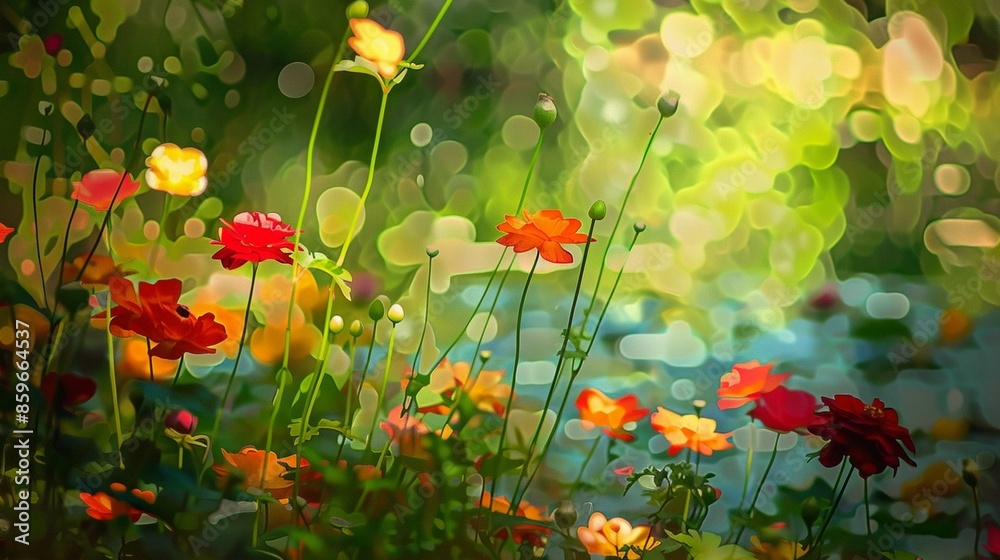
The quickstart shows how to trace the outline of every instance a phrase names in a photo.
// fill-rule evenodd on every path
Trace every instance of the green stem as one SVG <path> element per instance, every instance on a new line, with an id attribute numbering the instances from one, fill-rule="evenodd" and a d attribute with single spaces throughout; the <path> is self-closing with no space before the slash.
<path id="1" fill-rule="evenodd" d="M 177 368 L 171 384 L 172 388 L 176 386 L 178 381 L 182 374 L 183 370 L 184 355 L 182 355 L 178 362 Z"/>
<path id="2" fill-rule="evenodd" d="M 531 462 L 531 457 L 535 450 L 544 422 L 545 415 L 552 400 L 562 367 L 564 363 L 569 341 L 572 334 L 573 322 L 581 290 L 592 238 L 597 220 L 591 218 L 588 232 L 581 261 L 579 273 L 567 321 L 567 325 L 563 337 L 563 341 L 558 356 L 553 380 L 550 386 L 544 403 L 541 409 L 543 414 L 538 423 L 529 445 L 525 462 L 520 472 L 512 495 L 515 499 L 511 501 L 511 512 L 517 511 L 518 502 L 517 493 Z M 552 437 L 557 427 L 553 425 L 553 433 L 548 437 Z"/>
<path id="3" fill-rule="evenodd" d="M 147 335 L 145 341 L 147 350 L 148 368 L 149 368 L 150 380 L 151 383 L 155 383 L 155 379 L 153 361 L 153 357 L 151 354 L 151 343 Z"/>
<path id="4" fill-rule="evenodd" d="M 596 304 L 604 270 L 607 264 L 607 258 L 626 208 L 629 199 L 636 184 L 655 138 L 664 118 L 660 116 L 650 136 L 640 160 L 639 165 L 628 186 L 612 230 L 608 237 L 608 241 L 602 259 L 602 265 L 599 271 L 594 290 L 594 299 L 589 307 L 585 309 L 583 323 L 585 327 Z M 605 307 L 610 303 L 606 302 Z"/>
<path id="5" fill-rule="evenodd" d="M 348 432 L 351 430 L 353 422 L 352 399 L 354 392 L 352 385 L 357 346 L 357 337 L 352 337 L 348 375 L 346 382 L 347 398 L 347 404 L 344 417 L 344 429 Z M 348 439 L 346 433 L 340 435 L 340 442 L 334 462 L 335 465 L 340 459 L 345 444 Z"/>
<path id="6" fill-rule="evenodd" d="M 594 439 L 594 443 L 587 454 L 578 474 L 571 486 L 571 492 L 575 490 L 577 486 L 581 483 L 589 462 L 595 453 L 602 438 L 598 437 Z"/>
<path id="7" fill-rule="evenodd" d="M 40 231 L 38 223 L 38 202 L 37 193 L 38 173 L 42 156 L 40 152 L 36 158 L 32 179 L 32 199 L 33 221 L 35 229 L 34 234 L 38 268 L 41 286 L 41 290 L 45 309 L 49 310 L 49 305 L 44 271 L 42 257 L 40 238 Z M 39 149 L 45 146 L 47 130 L 43 130 L 41 143 Z"/>
<path id="8" fill-rule="evenodd" d="M 427 280 L 425 294 L 425 305 L 423 322 L 417 348 L 414 354 L 411 367 L 412 376 L 415 377 L 419 376 L 419 361 L 429 321 L 432 270 L 434 257 L 428 254 L 428 261 Z M 404 403 L 401 411 L 405 416 L 408 412 L 412 402 L 407 402 L 404 397 Z"/>
<path id="9" fill-rule="evenodd" d="M 54 295 L 56 307 L 58 306 L 58 293 L 62 285 L 63 271 L 66 262 L 68 247 L 72 224 L 79 206 L 79 200 L 74 200 L 74 202 L 67 222 L 63 240 L 63 248 L 60 260 L 60 263 L 57 269 L 57 288 Z"/>
<path id="10" fill-rule="evenodd" d="M 873 542 L 872 537 L 870 503 L 867 478 L 864 478 L 864 499 L 865 503 L 866 525 L 867 539 L 868 537 L 869 542 Z"/>
<path id="11" fill-rule="evenodd" d="M 491 483 L 491 499 L 495 499 L 497 482 L 502 472 L 502 466 L 503 450 L 511 412 L 520 360 L 521 344 L 521 334 L 524 308 L 528 290 L 539 260 L 540 253 L 536 252 L 535 258 L 524 284 L 518 307 L 516 319 L 515 346 L 514 360 L 512 371 L 511 392 L 507 399 L 497 452 L 493 479 Z M 544 418 L 544 409 L 542 413 Z"/>
<path id="12" fill-rule="evenodd" d="M 776 437 L 775 444 L 764 472 L 747 511 L 747 515 L 748 521 L 753 515 L 754 509 L 759 498 L 762 490 L 775 461 L 778 449 L 778 445 L 780 438 L 780 434 L 775 433 Z M 745 523 L 741 527 L 734 542 L 738 545 L 747 525 Z"/>
<path id="13" fill-rule="evenodd" d="M 161 214 L 158 231 L 154 244 L 149 253 L 147 266 L 150 277 L 155 276 L 154 267 L 158 251 L 162 245 L 162 241 L 170 209 L 170 193 L 165 192 L 163 208 Z"/>
<path id="14" fill-rule="evenodd" d="M 739 501 L 738 511 L 743 511 L 743 508 L 748 489 L 754 454 L 755 432 L 753 420 L 751 420 L 748 425 L 749 429 L 749 438 L 747 458 L 745 468 L 745 473 L 740 502 Z"/>
<path id="15" fill-rule="evenodd" d="M 409 57 L 406 60 L 407 63 L 412 63 L 423 49 L 443 18 L 452 3 L 453 0 L 445 0 L 444 4 L 423 37 Z"/>
<path id="16" fill-rule="evenodd" d="M 261 484 L 263 485 L 266 478 L 269 457 L 272 450 L 274 427 L 286 386 L 286 379 L 289 375 L 286 370 L 279 370 L 278 383 L 276 394 L 274 398 L 265 445 L 264 458 L 261 470 Z M 256 548 L 257 544 L 256 533 L 253 539 L 252 546 Z M 296 458 L 296 469 L 298 465 L 299 458 Z M 260 502 L 258 499 L 258 517 L 259 513 Z M 255 529 L 257 523 L 255 519 Z"/>
<path id="17" fill-rule="evenodd" d="M 526 196 L 527 188 L 536 166 L 540 153 L 546 129 L 540 129 L 539 135 L 535 146 L 526 177 L 519 199 L 515 215 L 521 213 Z"/>
<path id="18" fill-rule="evenodd" d="M 811 549 L 818 549 L 822 544 L 823 538 L 827 529 L 839 506 L 847 487 L 850 482 L 850 478 L 854 471 L 854 467 L 852 466 L 846 477 L 840 490 L 835 500 L 832 505 L 829 513 L 825 519 L 823 524 L 815 540 L 812 544 Z M 842 465 L 841 473 L 843 473 L 843 467 Z M 846 465 L 846 458 L 843 464 Z M 818 554 L 816 558 L 820 558 Z"/>
<path id="19" fill-rule="evenodd" d="M 396 331 L 396 323 L 393 323 L 390 333 L 387 351 L 386 362 L 384 369 L 382 382 L 378 397 L 377 402 L 368 436 L 368 448 L 374 451 L 372 444 L 374 439 L 376 427 L 378 422 L 379 414 L 384 403 L 388 382 L 393 354 Z M 387 445 L 383 448 L 382 453 L 389 447 L 389 443 L 385 443 Z"/>
<path id="20" fill-rule="evenodd" d="M 113 338 L 110 330 L 112 302 L 110 298 L 106 303 L 105 315 L 106 323 L 106 335 L 109 365 L 110 384 L 112 393 L 112 403 L 118 447 L 119 467 L 124 469 L 123 458 L 121 454 L 121 449 L 123 445 L 123 437 L 120 412 L 119 407 Z M 109 234 L 108 245 L 109 251 L 111 251 L 110 236 Z"/>
<path id="21" fill-rule="evenodd" d="M 210 437 L 210 445 L 215 444 L 221 422 L 221 418 L 230 394 L 238 369 L 242 353 L 245 343 L 245 338 L 248 330 L 250 313 L 258 267 L 257 263 L 253 263 L 252 267 L 251 282 L 245 310 L 242 331 L 240 337 L 238 349 L 230 375 L 222 398 L 217 408 L 212 430 Z"/>
<path id="22" fill-rule="evenodd" d="M 974 486 L 972 490 L 975 518 L 976 520 L 973 558 L 978 558 L 980 542 L 982 526 L 980 508 L 978 496 L 978 489 Z"/>

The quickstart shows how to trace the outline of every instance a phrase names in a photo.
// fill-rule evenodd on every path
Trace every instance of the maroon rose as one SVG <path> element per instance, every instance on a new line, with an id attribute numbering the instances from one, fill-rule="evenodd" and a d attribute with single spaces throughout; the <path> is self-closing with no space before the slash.
<path id="1" fill-rule="evenodd" d="M 884 402 L 876 398 L 870 406 L 852 395 L 840 394 L 833 398 L 823 397 L 822 401 L 829 409 L 817 413 L 818 421 L 809 426 L 809 431 L 828 441 L 819 454 L 820 463 L 829 468 L 839 465 L 846 456 L 863 479 L 883 471 L 888 467 L 892 467 L 895 475 L 901 459 L 912 466 L 917 466 L 900 443 L 904 444 L 911 453 L 916 451 L 908 430 L 898 424 L 898 415 L 894 409 L 885 407 Z"/>
<path id="2" fill-rule="evenodd" d="M 755 408 L 748 413 L 750 417 L 760 421 L 765 427 L 778 432 L 803 432 L 812 424 L 818 421 L 816 411 L 819 407 L 815 396 L 805 391 L 789 389 L 783 386 L 779 386 L 771 391 L 763 394 L 756 402 Z"/>

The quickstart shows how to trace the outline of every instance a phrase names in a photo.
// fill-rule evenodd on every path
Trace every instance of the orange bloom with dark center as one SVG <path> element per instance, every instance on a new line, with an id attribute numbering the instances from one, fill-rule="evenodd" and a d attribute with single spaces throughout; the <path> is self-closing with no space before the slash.
<path id="1" fill-rule="evenodd" d="M 225 227 L 219 227 L 219 240 L 213 240 L 210 244 L 223 246 L 213 255 L 214 259 L 220 260 L 224 268 L 231 270 L 238 268 L 248 262 L 255 263 L 271 260 L 285 264 L 292 264 L 291 254 L 295 245 L 289 238 L 295 235 L 296 230 L 281 221 L 280 217 L 277 213 L 266 214 L 259 212 L 243 212 L 235 217 L 232 223 L 221 220 Z"/>
<path id="2" fill-rule="evenodd" d="M 104 492 L 98 492 L 94 494 L 80 492 L 80 498 L 87 506 L 86 514 L 96 520 L 109 521 L 121 516 L 128 516 L 133 523 L 141 517 L 143 512 L 124 501 L 111 496 Z M 130 493 L 136 498 L 149 504 L 153 503 L 156 495 L 151 491 L 141 491 L 133 488 Z M 111 483 L 110 488 L 111 492 L 122 493 L 126 492 L 126 487 L 120 483 Z"/>
<path id="3" fill-rule="evenodd" d="M 507 234 L 496 241 L 502 245 L 512 247 L 515 253 L 521 253 L 537 249 L 541 258 L 552 263 L 573 263 L 572 254 L 563 248 L 562 244 L 580 244 L 594 241 L 578 231 L 582 225 L 581 221 L 573 218 L 564 218 L 560 210 L 548 209 L 532 214 L 525 210 L 523 212 L 523 219 L 509 215 L 505 217 L 505 222 L 498 225 L 496 229 Z"/>
<path id="4" fill-rule="evenodd" d="M 178 279 L 161 280 L 154 283 L 139 282 L 138 295 L 131 281 L 113 276 L 108 282 L 112 300 L 117 305 L 111 309 L 111 333 L 119 337 L 145 336 L 155 344 L 148 355 L 169 360 L 178 359 L 186 353 L 199 354 L 210 354 L 216 351 L 212 346 L 226 339 L 225 327 L 215 321 L 212 313 L 196 316 L 184 305 L 179 304 L 182 284 Z M 98 311 L 94 318 L 103 319 L 104 311 Z"/>
<path id="5" fill-rule="evenodd" d="M 361 57 L 373 63 L 377 68 L 380 75 L 387 79 L 395 77 L 398 72 L 398 66 L 403 58 L 405 48 L 402 36 L 397 32 L 383 28 L 380 24 L 369 19 L 356 19 L 350 19 L 349 24 L 354 36 L 348 38 L 348 45 Z"/>
<path id="6" fill-rule="evenodd" d="M 243 476 L 243 489 L 254 488 L 268 492 L 277 499 L 289 498 L 293 492 L 294 481 L 291 477 L 287 477 L 299 464 L 294 455 L 289 456 L 279 459 L 276 453 L 272 451 L 268 455 L 266 471 L 264 467 L 264 451 L 256 449 L 252 446 L 246 446 L 237 453 L 232 453 L 222 450 L 223 457 L 230 467 L 241 472 Z M 224 483 L 230 471 L 226 466 L 218 465 L 212 467 Z M 308 462 L 303 459 L 300 464 L 304 468 L 308 467 Z M 262 481 L 262 471 L 264 477 Z"/>
<path id="7" fill-rule="evenodd" d="M 92 207 L 99 212 L 107 211 L 113 198 L 116 206 L 125 199 L 135 194 L 141 184 L 129 174 L 111 169 L 98 169 L 86 173 L 79 182 L 74 180 L 71 198 Z"/>
<path id="8" fill-rule="evenodd" d="M 658 540 L 650 537 L 650 526 L 642 525 L 634 527 L 626 520 L 622 518 L 613 518 L 609 520 L 601 512 L 594 512 L 591 516 L 586 527 L 578 527 L 577 536 L 589 553 L 609 557 L 620 558 L 628 560 L 636 560 L 642 557 L 637 551 L 653 550 L 661 544 Z M 626 552 L 620 552 L 623 547 L 630 547 Z"/>
<path id="9" fill-rule="evenodd" d="M 718 405 L 720 409 L 732 409 L 757 399 L 763 394 L 773 390 L 785 381 L 792 374 L 788 373 L 778 374 L 770 374 L 773 363 L 762 365 L 757 360 L 744 363 L 736 364 L 730 372 L 722 376 L 718 394 L 720 398 Z"/>
<path id="10" fill-rule="evenodd" d="M 732 433 L 716 433 L 717 424 L 715 420 L 691 414 L 682 416 L 659 406 L 658 411 L 651 416 L 651 423 L 653 428 L 665 436 L 670 444 L 668 451 L 669 455 L 676 455 L 683 449 L 687 448 L 699 453 L 710 456 L 713 452 L 732 448 L 733 444 L 727 441 Z"/>
<path id="11" fill-rule="evenodd" d="M 649 408 L 639 408 L 639 398 L 635 395 L 626 395 L 617 399 L 612 399 L 599 390 L 588 388 L 581 392 L 575 403 L 580 412 L 580 419 L 585 422 L 601 428 L 608 436 L 628 442 L 636 440 L 636 436 L 627 431 L 624 426 L 642 419 L 649 413 Z"/>
<path id="12" fill-rule="evenodd" d="M 523 523 L 516 524 L 511 527 L 497 530 L 494 536 L 500 539 L 512 538 L 515 543 L 526 542 L 536 547 L 544 546 L 544 539 L 552 533 L 551 529 L 541 523 L 550 521 L 551 517 L 546 515 L 543 509 L 528 503 L 522 500 L 517 509 L 515 516 L 524 519 Z M 496 513 L 507 514 L 511 508 L 510 502 L 507 498 L 501 497 L 493 498 L 489 492 L 484 492 L 478 507 L 487 508 Z"/>
<path id="13" fill-rule="evenodd" d="M 828 441 L 819 454 L 820 463 L 829 468 L 839 465 L 846 456 L 862 478 L 877 474 L 889 467 L 896 473 L 901 459 L 912 466 L 917 465 L 905 451 L 915 452 L 914 444 L 908 430 L 898 424 L 898 415 L 894 409 L 885 407 L 884 401 L 875 398 L 870 406 L 852 395 L 838 394 L 832 398 L 826 397 L 821 398 L 828 410 L 817 413 L 818 421 L 809 427 L 810 432 Z"/>

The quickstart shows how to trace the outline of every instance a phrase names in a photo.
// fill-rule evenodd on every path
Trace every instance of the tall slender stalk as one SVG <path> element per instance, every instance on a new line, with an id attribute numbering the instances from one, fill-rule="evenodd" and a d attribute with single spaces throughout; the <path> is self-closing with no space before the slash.
<path id="1" fill-rule="evenodd" d="M 821 528 L 812 544 L 811 549 L 819 550 L 822 544 L 825 533 L 835 515 L 841 501 L 855 469 L 853 465 L 848 472 L 842 485 Z M 817 553 L 816 558 L 822 557 Z M 843 464 L 846 465 L 846 458 Z M 843 466 L 840 473 L 843 473 Z"/>
<path id="2" fill-rule="evenodd" d="M 49 310 L 49 305 L 42 256 L 40 237 L 40 230 L 38 222 L 38 200 L 37 193 L 38 173 L 42 156 L 40 152 L 36 158 L 32 179 L 32 203 L 35 244 L 37 259 L 37 263 L 44 307 Z M 43 130 L 40 148 L 45 145 L 47 130 Z"/>
<path id="3" fill-rule="evenodd" d="M 396 333 L 396 327 L 397 323 L 393 322 L 390 332 L 389 340 L 387 350 L 386 363 L 384 368 L 381 387 L 379 392 L 376 406 L 374 410 L 373 417 L 368 436 L 367 447 L 373 451 L 375 447 L 372 447 L 379 416 L 385 397 L 394 349 L 394 344 Z M 385 447 L 382 451 L 384 456 L 385 450 L 390 446 L 387 442 Z"/>
<path id="4" fill-rule="evenodd" d="M 776 459 L 780 437 L 781 434 L 775 433 L 776 436 L 775 443 L 761 479 L 755 492 L 747 511 L 747 518 L 752 517 L 755 507 L 768 476 Z M 746 528 L 746 524 L 741 526 L 734 542 L 738 544 Z"/>

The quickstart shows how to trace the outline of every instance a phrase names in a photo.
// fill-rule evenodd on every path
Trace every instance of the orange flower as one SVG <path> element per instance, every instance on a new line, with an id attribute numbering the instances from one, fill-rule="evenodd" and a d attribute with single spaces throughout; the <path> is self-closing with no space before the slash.
<path id="1" fill-rule="evenodd" d="M 782 540 L 776 543 L 762 543 L 758 537 L 755 535 L 751 537 L 751 545 L 750 552 L 755 553 L 757 560 L 792 560 L 804 557 L 810 548 L 804 547 L 799 543 L 793 543 L 786 540 Z"/>
<path id="2" fill-rule="evenodd" d="M 134 524 L 141 517 L 142 512 L 128 503 L 113 497 L 103 492 L 93 494 L 81 492 L 79 497 L 87 506 L 86 515 L 98 520 L 108 521 L 121 516 L 128 516 Z M 149 504 L 153 503 L 156 495 L 151 491 L 141 491 L 133 488 L 130 493 L 135 497 Z M 111 483 L 110 488 L 111 492 L 122 493 L 126 492 L 126 487 L 120 483 Z"/>
<path id="3" fill-rule="evenodd" d="M 546 515 L 543 509 L 528 503 L 522 500 L 517 509 L 515 515 L 526 520 L 526 522 L 512 526 L 514 543 L 526 542 L 537 547 L 543 546 L 545 538 L 553 531 L 544 525 L 538 524 L 550 521 L 550 517 Z M 507 514 L 510 510 L 511 506 L 509 499 L 502 497 L 493 498 L 489 492 L 484 492 L 478 507 L 488 508 L 495 513 Z M 507 528 L 501 528 L 495 534 L 496 538 L 504 539 L 511 538 Z"/>
<path id="4" fill-rule="evenodd" d="M 269 492 L 277 499 L 289 498 L 292 494 L 294 482 L 291 478 L 285 478 L 298 464 L 295 456 L 289 456 L 279 459 L 273 451 L 268 456 L 264 482 L 261 482 L 261 476 L 264 465 L 264 451 L 256 449 L 252 446 L 246 446 L 238 453 L 229 453 L 223 449 L 222 454 L 227 463 L 234 469 L 241 471 L 244 477 L 243 484 L 244 489 L 254 488 Z M 213 468 L 224 483 L 229 473 L 225 466 L 214 466 Z M 308 466 L 307 462 L 302 460 L 300 465 L 304 468 Z"/>
<path id="5" fill-rule="evenodd" d="M 349 46 L 361 57 L 375 64 L 380 75 L 387 79 L 393 78 L 398 72 L 398 65 L 402 61 L 405 49 L 403 38 L 398 32 L 387 30 L 376 22 L 369 19 L 351 19 L 349 23 L 354 35 L 348 39 Z"/>
<path id="6" fill-rule="evenodd" d="M 601 512 L 594 512 L 590 518 L 587 527 L 578 527 L 577 536 L 589 553 L 631 560 L 638 560 L 641 556 L 635 550 L 653 550 L 661 543 L 650 536 L 650 527 L 646 525 L 634 527 L 626 520 L 622 518 L 613 518 L 609 520 Z M 625 546 L 636 547 L 624 552 L 619 551 Z"/>
<path id="7" fill-rule="evenodd" d="M 110 169 L 98 169 L 86 173 L 79 182 L 72 182 L 73 190 L 71 198 L 92 207 L 99 212 L 107 211 L 113 198 L 116 206 L 128 197 L 134 195 L 140 185 L 130 174 Z"/>
<path id="8" fill-rule="evenodd" d="M 755 360 L 749 362 L 734 365 L 733 370 L 722 376 L 720 386 L 717 393 L 720 398 L 718 405 L 720 409 L 732 409 L 757 399 L 762 395 L 774 389 L 792 374 L 788 373 L 778 374 L 770 374 L 773 363 L 763 365 Z"/>
<path id="9" fill-rule="evenodd" d="M 118 373 L 128 377 L 145 380 L 150 380 L 149 356 L 147 350 L 145 337 L 136 336 L 125 340 L 122 347 L 122 358 L 116 365 Z M 177 369 L 178 359 L 169 360 L 153 356 L 153 379 L 159 381 L 172 379 Z M 97 318 L 103 319 L 103 316 Z"/>
<path id="10" fill-rule="evenodd" d="M 205 154 L 196 148 L 183 148 L 171 143 L 165 143 L 158 146 L 146 160 L 147 170 L 145 175 L 147 184 L 151 189 L 163 191 L 173 195 L 192 196 L 198 196 L 206 190 L 208 182 L 206 175 L 208 164 Z"/>
<path id="11" fill-rule="evenodd" d="M 135 272 L 131 270 L 126 270 L 115 263 L 113 258 L 103 255 L 93 255 L 87 265 L 80 278 L 81 285 L 90 286 L 94 285 L 107 286 L 111 277 L 125 277 Z M 64 283 L 74 280 L 80 272 L 80 268 L 86 261 L 86 256 L 81 255 L 69 263 L 65 263 L 62 274 L 62 278 Z"/>
<path id="12" fill-rule="evenodd" d="M 506 403 L 511 393 L 511 386 L 502 383 L 505 370 L 481 370 L 474 380 L 468 385 L 472 366 L 467 362 L 457 362 L 452 364 L 446 357 L 431 374 L 430 389 L 450 399 L 454 397 L 458 388 L 464 387 L 463 392 L 480 410 L 503 415 Z M 446 415 L 450 407 L 443 403 L 419 408 L 420 412 Z M 402 387 L 405 392 L 411 373 L 401 378 Z"/>
<path id="13" fill-rule="evenodd" d="M 8 236 L 16 230 L 7 226 L 0 222 L 0 243 L 5 242 Z"/>
<path id="14" fill-rule="evenodd" d="M 713 452 L 728 449 L 734 446 L 727 440 L 733 433 L 716 433 L 717 424 L 715 420 L 704 418 L 691 414 L 682 416 L 659 406 L 658 411 L 651 416 L 651 423 L 653 428 L 664 435 L 671 444 L 667 452 L 671 455 L 675 455 L 685 448 L 710 456 Z"/>
<path id="15" fill-rule="evenodd" d="M 604 433 L 613 438 L 619 439 L 627 442 L 636 440 L 636 436 L 627 431 L 624 426 L 644 418 L 649 412 L 649 408 L 639 408 L 639 398 L 635 395 L 626 395 L 617 399 L 612 399 L 599 390 L 589 388 L 582 390 L 575 403 L 580 412 L 581 421 L 603 428 Z"/>
<path id="16" fill-rule="evenodd" d="M 496 241 L 502 245 L 512 247 L 516 254 L 538 249 L 541 258 L 553 263 L 573 263 L 572 255 L 562 247 L 562 244 L 579 244 L 595 241 L 584 234 L 578 233 L 582 223 L 576 219 L 563 217 L 561 211 L 549 209 L 532 214 L 523 209 L 523 220 L 514 216 L 506 215 L 505 222 L 498 225 L 497 229 L 507 234 Z"/>

